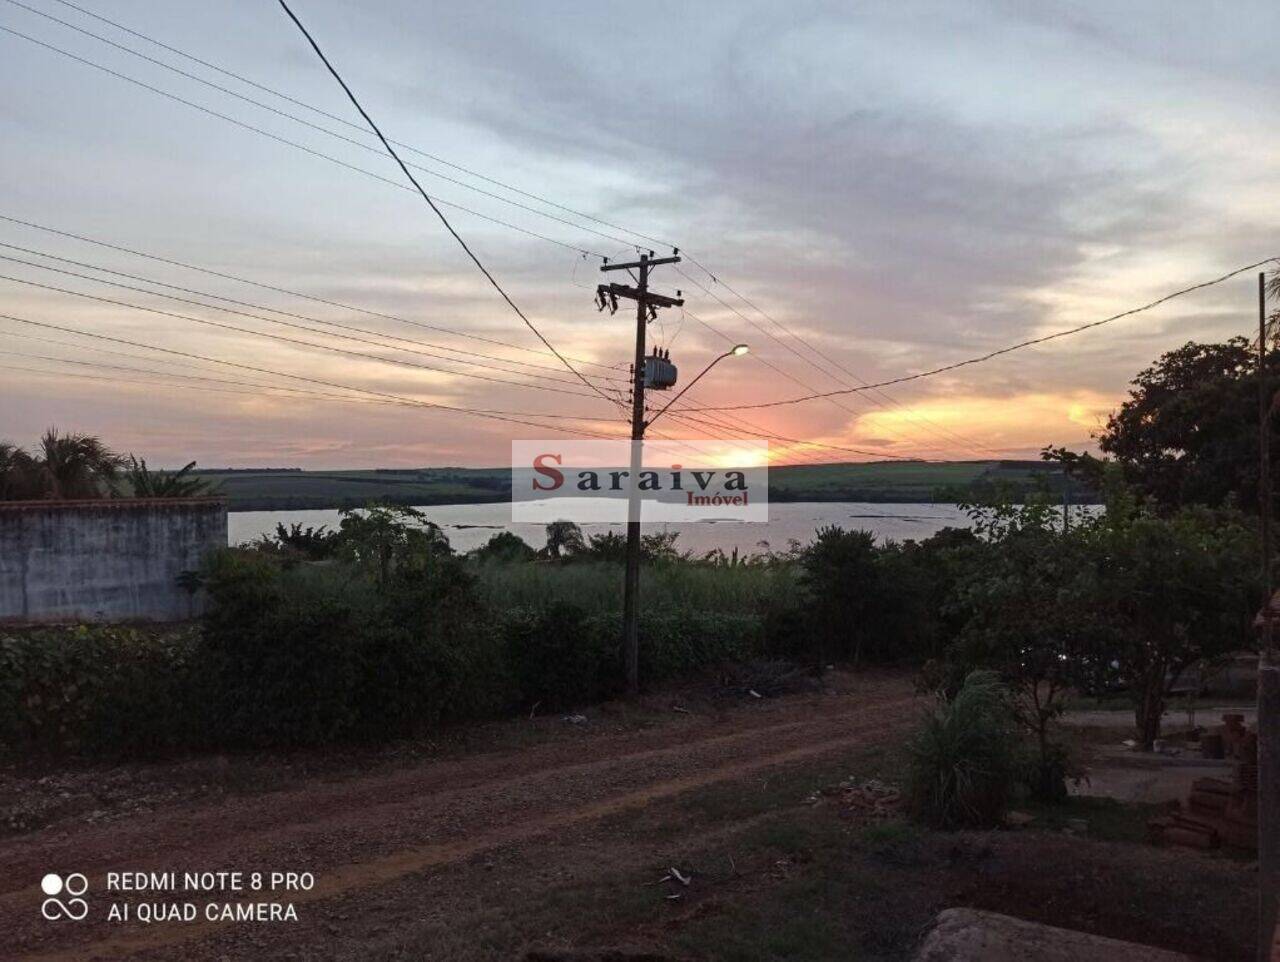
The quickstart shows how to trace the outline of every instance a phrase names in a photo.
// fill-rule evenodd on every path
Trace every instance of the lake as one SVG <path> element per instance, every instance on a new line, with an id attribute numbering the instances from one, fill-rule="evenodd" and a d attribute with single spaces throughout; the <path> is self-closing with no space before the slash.
<path id="1" fill-rule="evenodd" d="M 880 540 L 921 540 L 946 527 L 968 527 L 968 517 L 952 504 L 911 504 L 798 502 L 770 504 L 768 524 L 727 521 L 645 526 L 645 531 L 678 530 L 677 549 L 699 555 L 718 548 L 726 552 L 759 553 L 766 546 L 785 551 L 791 538 L 807 544 L 819 527 L 830 525 L 871 531 Z M 443 530 L 455 550 L 464 552 L 480 546 L 499 531 L 510 530 L 537 549 L 545 544 L 544 525 L 510 523 L 510 504 L 505 503 L 429 506 L 419 509 Z M 239 544 L 275 531 L 277 523 L 336 527 L 339 519 L 338 510 L 313 510 L 233 512 L 228 515 L 230 545 Z M 584 535 L 625 530 L 625 524 L 582 524 Z"/>

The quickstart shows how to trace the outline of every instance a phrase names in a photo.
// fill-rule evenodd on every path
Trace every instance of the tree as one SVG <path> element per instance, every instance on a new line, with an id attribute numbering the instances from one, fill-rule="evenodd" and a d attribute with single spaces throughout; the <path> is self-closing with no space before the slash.
<path id="1" fill-rule="evenodd" d="M 301 559 L 316 561 L 331 558 L 337 551 L 339 532 L 330 530 L 325 525 L 303 527 L 301 523 L 294 523 L 287 527 L 282 523 L 277 523 L 275 535 L 262 535 L 252 545 L 257 551 L 283 556 L 287 561 Z"/>
<path id="2" fill-rule="evenodd" d="M 1146 508 L 1109 504 L 1107 514 L 1083 529 L 1091 560 L 1088 583 L 1082 592 L 1095 612 L 1096 650 L 1117 679 L 1128 686 L 1133 697 L 1139 741 L 1149 751 L 1159 734 L 1161 718 L 1171 691 L 1189 667 L 1254 645 L 1250 621 L 1262 599 L 1256 534 L 1237 512 L 1190 507 L 1164 517 Z"/>
<path id="3" fill-rule="evenodd" d="M 206 496 L 213 492 L 214 484 L 209 480 L 189 476 L 197 462 L 191 461 L 176 472 L 151 472 L 145 461 L 130 455 L 128 459 L 128 469 L 127 478 L 132 495 L 139 498 L 181 498 Z"/>
<path id="4" fill-rule="evenodd" d="M 550 558 L 559 558 L 563 555 L 571 555 L 583 550 L 584 546 L 583 536 L 579 526 L 572 522 L 564 520 L 557 520 L 546 525 L 546 541 L 544 552 Z"/>
<path id="5" fill-rule="evenodd" d="M 955 673 L 981 667 L 997 670 L 1018 695 L 1014 706 L 1020 721 L 1038 737 L 1042 789 L 1048 790 L 1058 753 L 1048 737 L 1049 724 L 1062 711 L 1062 697 L 1072 687 L 1087 688 L 1101 678 L 1126 686 L 1132 696 L 1139 739 L 1146 750 L 1152 748 L 1169 694 L 1189 667 L 1253 645 L 1250 621 L 1260 601 L 1257 536 L 1246 516 L 1234 510 L 1192 506 L 1168 512 L 1140 500 L 1120 479 L 1120 467 L 1111 465 L 1103 480 L 1106 511 L 1079 519 L 1066 531 L 1056 524 L 1052 505 L 990 506 L 973 509 L 974 527 L 985 549 L 970 552 L 949 604 L 965 618 L 949 654 Z"/>
<path id="6" fill-rule="evenodd" d="M 39 463 L 28 453 L 20 447 L 9 442 L 0 442 L 0 501 L 33 499 L 42 497 L 44 492 L 43 478 Z"/>
<path id="7" fill-rule="evenodd" d="M 521 563 L 534 560 L 538 553 L 516 534 L 508 531 L 504 531 L 495 534 L 482 546 L 473 550 L 469 556 L 482 563 Z"/>
<path id="8" fill-rule="evenodd" d="M 1118 464 L 1125 480 L 1139 496 L 1166 510 L 1189 504 L 1203 504 L 1216 507 L 1234 502 L 1246 511 L 1257 511 L 1259 448 L 1257 354 L 1246 338 L 1238 337 L 1219 344 L 1190 343 L 1166 353 L 1134 379 L 1128 398 L 1109 418 L 1105 429 L 1097 438 L 1101 450 Z M 1059 449 L 1046 449 L 1045 458 L 1062 461 L 1067 469 L 1095 483 L 1101 478 L 1103 460 Z M 1269 391 L 1273 397 L 1280 388 L 1280 352 L 1272 351 L 1268 357 Z M 1280 445 L 1272 442 L 1273 474 L 1280 466 Z"/>
<path id="9" fill-rule="evenodd" d="M 98 437 L 85 434 L 60 434 L 56 428 L 49 428 L 42 437 L 40 444 L 39 469 L 43 477 L 45 496 L 54 499 L 95 499 L 114 493 L 120 470 L 126 464 L 126 459 L 107 448 Z"/>
<path id="10" fill-rule="evenodd" d="M 453 552 L 444 533 L 421 512 L 415 509 L 397 505 L 373 504 L 361 510 L 342 509 L 337 546 L 338 552 L 369 572 L 380 589 L 388 586 L 393 576 L 411 577 L 427 570 L 433 559 L 451 556 Z"/>
<path id="11" fill-rule="evenodd" d="M 1065 531 L 1058 525 L 1056 511 L 1046 504 L 969 506 L 969 512 L 981 541 L 981 550 L 970 550 L 947 605 L 963 622 L 949 654 L 953 678 L 979 667 L 996 671 L 1010 690 L 1009 706 L 1016 721 L 1035 738 L 1037 752 L 1029 781 L 1034 794 L 1044 798 L 1063 797 L 1069 766 L 1065 748 L 1051 739 L 1051 726 L 1065 708 L 1065 698 L 1084 676 L 1095 646 L 1097 610 L 1089 593 L 1082 590 L 1081 573 L 1087 570 L 1087 542 L 1083 525 Z"/>
<path id="12" fill-rule="evenodd" d="M 867 630 L 873 608 L 881 603 L 876 590 L 878 577 L 875 541 L 872 532 L 859 530 L 847 531 L 833 525 L 818 529 L 815 539 L 801 555 L 801 583 L 810 599 L 810 613 L 821 659 L 851 656 L 855 662 L 860 660 L 869 634 Z"/>

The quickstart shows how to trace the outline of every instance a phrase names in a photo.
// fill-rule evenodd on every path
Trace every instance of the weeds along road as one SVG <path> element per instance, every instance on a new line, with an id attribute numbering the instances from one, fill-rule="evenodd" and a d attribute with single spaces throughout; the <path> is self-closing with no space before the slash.
<path id="1" fill-rule="evenodd" d="M 684 830 L 732 832 L 735 825 L 704 811 L 701 818 L 646 821 L 643 816 L 665 801 L 687 799 L 769 773 L 839 759 L 840 754 L 882 743 L 910 722 L 913 697 L 906 679 L 835 676 L 828 690 L 689 713 L 655 712 L 644 726 L 602 731 L 564 725 L 533 746 L 412 764 L 392 771 L 305 782 L 288 789 L 130 815 L 105 825 L 70 821 L 0 842 L 0 932 L 6 958 L 55 959 L 130 958 L 185 959 L 489 957 L 480 942 L 492 935 L 511 945 L 536 942 L 544 933 L 512 931 L 503 906 L 536 882 L 541 893 L 667 858 Z M 311 872 L 316 880 L 311 891 L 283 893 L 106 892 L 108 872 Z M 50 871 L 87 875 L 89 914 L 85 921 L 43 920 L 40 881 Z M 220 922 L 205 918 L 205 902 L 291 901 L 298 921 Z M 109 903 L 196 902 L 200 912 L 193 921 L 108 921 Z"/>

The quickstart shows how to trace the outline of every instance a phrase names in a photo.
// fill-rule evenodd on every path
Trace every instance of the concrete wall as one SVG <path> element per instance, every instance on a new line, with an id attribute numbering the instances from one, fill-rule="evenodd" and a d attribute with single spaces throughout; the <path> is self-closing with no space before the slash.
<path id="1" fill-rule="evenodd" d="M 207 553 L 227 545 L 226 501 L 219 498 L 194 499 L 113 499 L 94 501 L 0 502 L 0 623 L 159 621 L 183 620 L 199 613 L 200 601 L 176 583 L 181 572 L 196 570 Z"/>

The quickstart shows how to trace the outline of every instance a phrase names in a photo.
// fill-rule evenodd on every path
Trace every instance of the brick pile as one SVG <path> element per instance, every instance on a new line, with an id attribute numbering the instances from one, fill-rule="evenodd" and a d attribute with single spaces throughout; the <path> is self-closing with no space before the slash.
<path id="1" fill-rule="evenodd" d="M 1207 777 L 1195 779 L 1187 803 L 1148 823 L 1149 838 L 1157 844 L 1176 844 L 1205 849 L 1225 847 L 1256 851 L 1258 797 L 1257 734 L 1244 726 L 1242 714 L 1223 714 L 1223 727 L 1202 738 L 1202 751 L 1208 757 L 1227 757 L 1235 760 L 1234 777 L 1230 779 Z"/>

